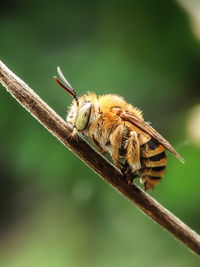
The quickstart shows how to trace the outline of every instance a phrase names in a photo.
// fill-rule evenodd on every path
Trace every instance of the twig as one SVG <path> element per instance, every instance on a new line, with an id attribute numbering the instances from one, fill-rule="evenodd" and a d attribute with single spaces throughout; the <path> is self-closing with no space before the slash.
<path id="1" fill-rule="evenodd" d="M 108 183 L 121 193 L 166 230 L 167 230 L 186 246 L 199 255 L 200 255 L 200 237 L 196 232 L 191 229 L 174 215 L 166 209 L 155 200 L 137 186 L 135 185 L 129 186 L 120 172 L 110 163 L 104 158 L 85 141 L 79 136 L 78 140 L 70 139 L 71 130 L 64 120 L 57 115 L 32 89 L 13 73 L 0 61 L 0 81 L 2 84 L 21 105 L 25 107 L 28 111 L 60 141 L 77 155 L 100 176 L 104 178 Z"/>

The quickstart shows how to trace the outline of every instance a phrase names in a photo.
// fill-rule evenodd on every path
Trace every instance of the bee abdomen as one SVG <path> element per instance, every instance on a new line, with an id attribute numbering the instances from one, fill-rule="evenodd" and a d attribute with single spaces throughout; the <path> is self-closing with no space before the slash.
<path id="1" fill-rule="evenodd" d="M 152 138 L 147 143 L 142 145 L 141 148 L 141 163 L 142 167 L 139 171 L 140 177 L 141 177 L 141 181 L 144 185 L 145 189 L 152 189 L 158 184 L 160 180 L 163 176 L 165 171 L 166 165 L 167 160 L 166 159 L 165 148 L 156 140 Z"/>
<path id="2" fill-rule="evenodd" d="M 152 138 L 148 142 L 144 144 L 140 147 L 141 152 L 141 164 L 143 168 L 166 166 L 166 159 L 165 148 L 156 140 Z"/>
<path id="3" fill-rule="evenodd" d="M 148 158 L 141 157 L 141 162 L 142 168 L 149 167 L 157 167 L 166 166 L 166 161 L 167 163 L 166 156 L 165 152 L 161 152 L 161 153 Z"/>
<path id="4" fill-rule="evenodd" d="M 161 179 L 164 174 L 165 170 L 166 167 L 164 166 L 160 166 L 162 167 L 156 167 L 142 168 L 140 171 L 140 175 L 143 176 L 151 176 L 152 179 Z"/>
<path id="5" fill-rule="evenodd" d="M 163 146 L 156 140 L 152 138 L 153 139 L 151 139 L 146 143 L 141 146 L 141 156 L 145 158 L 148 158 L 159 154 L 165 150 Z"/>

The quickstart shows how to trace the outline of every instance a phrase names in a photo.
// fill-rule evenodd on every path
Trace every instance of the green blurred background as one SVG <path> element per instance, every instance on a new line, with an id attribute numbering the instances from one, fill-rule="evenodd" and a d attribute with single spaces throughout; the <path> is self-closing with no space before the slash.
<path id="1" fill-rule="evenodd" d="M 151 194 L 156 199 L 196 231 L 200 232 L 200 173 L 199 169 L 200 159 L 200 107 L 200 44 L 198 40 L 198 25 L 194 23 L 192 15 L 176 1 L 145 0 L 141 1 L 50 1 L 14 1 L 8 0 L 1 3 L 0 14 L 0 58 L 7 66 L 27 83 L 60 115 L 65 118 L 67 107 L 73 100 L 52 81 L 58 64 L 79 95 L 91 89 L 99 94 L 114 93 L 121 95 L 128 101 L 142 109 L 146 121 L 151 121 L 153 126 L 170 141 L 187 162 L 183 166 L 174 156 L 168 153 L 168 169 L 162 181 Z M 29 267 L 111 266 L 200 266 L 198 258 L 102 180 L 50 134 L 0 86 L 0 171 L 0 267 Z"/>

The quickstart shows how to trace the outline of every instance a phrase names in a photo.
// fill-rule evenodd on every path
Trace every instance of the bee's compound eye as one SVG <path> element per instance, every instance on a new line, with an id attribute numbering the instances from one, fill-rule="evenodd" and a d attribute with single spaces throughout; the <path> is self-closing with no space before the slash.
<path id="1" fill-rule="evenodd" d="M 74 126 L 75 115 L 73 114 L 68 114 L 66 121 L 67 119 L 67 123 L 72 124 L 70 125 Z"/>
<path id="2" fill-rule="evenodd" d="M 76 127 L 78 131 L 83 131 L 87 127 L 89 120 L 90 117 L 92 104 L 89 102 L 88 102 L 82 106 L 79 110 L 76 117 L 75 124 Z"/>

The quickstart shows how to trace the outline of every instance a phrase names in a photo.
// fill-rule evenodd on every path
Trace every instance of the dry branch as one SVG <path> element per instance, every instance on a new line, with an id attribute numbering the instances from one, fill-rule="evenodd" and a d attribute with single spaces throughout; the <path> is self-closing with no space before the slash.
<path id="1" fill-rule="evenodd" d="M 82 159 L 90 167 L 110 184 L 155 221 L 165 229 L 169 231 L 172 235 L 197 254 L 200 255 L 200 236 L 186 225 L 174 215 L 166 209 L 155 200 L 137 186 L 135 185 L 129 186 L 119 171 L 96 151 L 85 141 L 80 137 L 76 140 L 70 140 L 71 130 L 64 120 L 57 115 L 32 89 L 13 73 L 0 61 L 0 81 L 2 84 L 21 105 L 25 107 L 28 111 L 60 141 Z"/>

